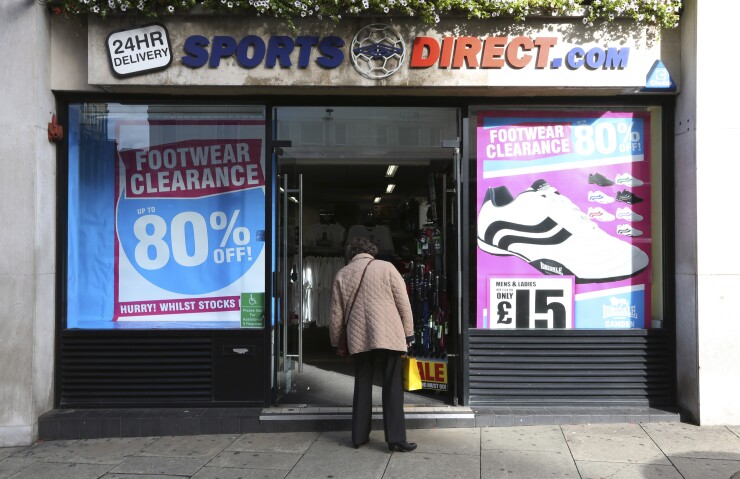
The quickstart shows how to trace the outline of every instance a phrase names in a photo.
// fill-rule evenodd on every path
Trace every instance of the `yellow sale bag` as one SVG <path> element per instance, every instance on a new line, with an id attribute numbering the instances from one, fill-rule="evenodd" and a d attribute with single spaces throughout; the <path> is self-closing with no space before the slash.
<path id="1" fill-rule="evenodd" d="M 403 386 L 405 391 L 412 391 L 422 389 L 422 384 L 416 358 L 407 356 L 402 356 L 403 380 Z"/>

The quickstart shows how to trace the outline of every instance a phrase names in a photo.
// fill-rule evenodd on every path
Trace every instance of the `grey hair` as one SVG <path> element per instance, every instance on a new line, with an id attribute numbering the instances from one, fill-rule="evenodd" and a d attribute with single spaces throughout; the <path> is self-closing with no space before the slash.
<path id="1" fill-rule="evenodd" d="M 376 256 L 378 251 L 377 246 L 373 242 L 366 238 L 362 237 L 357 237 L 352 239 L 349 243 L 346 248 L 346 258 L 348 262 L 358 254 L 365 253 L 369 254 L 374 257 Z"/>

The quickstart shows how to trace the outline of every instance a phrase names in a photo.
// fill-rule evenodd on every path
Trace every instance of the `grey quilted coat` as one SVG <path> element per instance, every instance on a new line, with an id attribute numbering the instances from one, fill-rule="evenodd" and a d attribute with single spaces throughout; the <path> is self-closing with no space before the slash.
<path id="1" fill-rule="evenodd" d="M 407 351 L 406 336 L 413 336 L 413 318 L 405 283 L 400 274 L 392 264 L 386 261 L 376 260 L 369 265 L 347 323 L 348 348 L 351 354 L 377 349 Z M 350 308 L 354 293 L 358 286 L 364 268 L 372 258 L 370 254 L 362 253 L 353 257 L 349 264 L 338 272 L 333 282 L 329 326 L 331 345 L 337 346 L 346 310 Z"/>

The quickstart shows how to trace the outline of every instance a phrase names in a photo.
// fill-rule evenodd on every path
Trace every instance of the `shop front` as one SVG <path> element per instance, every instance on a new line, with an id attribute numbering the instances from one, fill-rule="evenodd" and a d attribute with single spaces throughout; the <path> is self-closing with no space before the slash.
<path id="1" fill-rule="evenodd" d="M 278 21 L 190 16 L 150 23 L 127 18 L 90 19 L 86 36 L 64 46 L 87 53 L 85 82 L 56 94 L 68 132 L 60 158 L 60 257 L 56 401 L 59 408 L 155 406 L 348 406 L 352 396 L 352 362 L 334 355 L 328 340 L 327 318 L 333 274 L 345 264 L 344 245 L 358 235 L 374 240 L 381 259 L 392 262 L 405 280 L 414 315 L 415 344 L 410 354 L 418 360 L 423 389 L 407 392 L 407 405 L 674 405 L 675 339 L 670 278 L 672 204 L 664 191 L 672 179 L 673 98 L 679 84 L 677 42 L 669 31 L 659 38 L 613 26 L 604 28 L 597 38 L 575 19 L 511 25 L 504 20 L 441 24 L 432 29 L 413 22 L 349 20 L 333 25 L 311 21 L 290 30 Z"/>

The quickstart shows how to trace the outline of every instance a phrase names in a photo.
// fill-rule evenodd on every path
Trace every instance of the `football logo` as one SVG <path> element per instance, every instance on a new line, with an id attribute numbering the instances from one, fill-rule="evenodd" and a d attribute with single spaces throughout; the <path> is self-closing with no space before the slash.
<path id="1" fill-rule="evenodd" d="M 370 79 L 384 79 L 398 71 L 405 61 L 406 53 L 406 48 L 402 38 L 392 27 L 382 24 L 372 24 L 361 29 L 353 38 L 350 49 L 352 62 L 356 70 L 363 76 Z"/>

